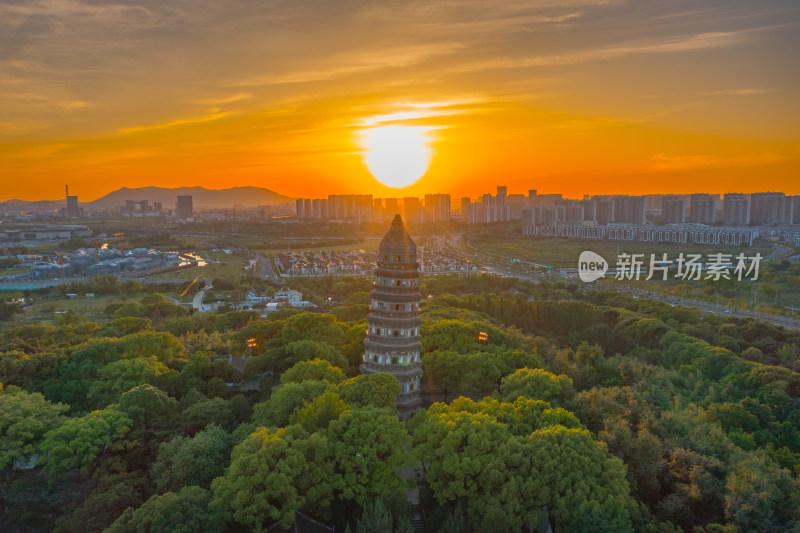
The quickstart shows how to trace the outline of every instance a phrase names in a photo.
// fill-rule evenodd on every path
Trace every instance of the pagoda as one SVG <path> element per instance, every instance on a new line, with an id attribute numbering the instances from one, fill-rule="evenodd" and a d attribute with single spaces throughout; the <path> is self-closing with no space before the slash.
<path id="1" fill-rule="evenodd" d="M 401 420 L 407 420 L 419 409 L 422 402 L 419 389 L 422 372 L 420 359 L 419 276 L 419 266 L 417 262 L 416 245 L 406 230 L 400 215 L 395 215 L 391 227 L 380 243 L 377 258 L 377 267 L 374 272 L 374 287 L 372 291 L 364 358 L 360 369 L 363 374 L 384 372 L 394 375 L 402 386 L 398 397 L 397 406 Z"/>

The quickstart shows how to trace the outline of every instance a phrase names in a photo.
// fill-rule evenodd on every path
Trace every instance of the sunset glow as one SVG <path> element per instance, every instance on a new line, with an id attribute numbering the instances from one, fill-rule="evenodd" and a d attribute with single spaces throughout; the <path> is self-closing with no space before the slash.
<path id="1" fill-rule="evenodd" d="M 266 187 L 291 196 L 321 196 L 333 192 L 414 195 L 439 189 L 466 196 L 487 193 L 487 184 L 501 181 L 520 194 L 530 188 L 566 194 L 756 191 L 766 181 L 772 189 L 800 194 L 800 57 L 800 4 L 783 0 L 749 3 L 677 1 L 629 4 L 607 1 L 486 3 L 463 1 L 431 4 L 424 9 L 413 3 L 346 4 L 313 1 L 278 9 L 271 3 L 220 3 L 218 8 L 198 11 L 189 0 L 166 3 L 149 0 L 103 5 L 83 0 L 32 0 L 0 4 L 0 170 L 4 198 L 61 198 L 65 182 L 87 202 L 118 187 L 200 185 L 213 188 L 247 185 Z"/>

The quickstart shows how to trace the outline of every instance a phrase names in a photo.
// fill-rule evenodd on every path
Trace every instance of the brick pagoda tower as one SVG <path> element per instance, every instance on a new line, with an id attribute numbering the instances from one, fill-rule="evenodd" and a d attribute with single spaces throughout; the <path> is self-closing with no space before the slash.
<path id="1" fill-rule="evenodd" d="M 384 372 L 394 375 L 399 381 L 402 389 L 397 401 L 397 406 L 401 420 L 408 420 L 421 406 L 420 387 L 421 371 L 419 329 L 420 325 L 419 310 L 419 267 L 416 254 L 416 245 L 405 229 L 400 215 L 396 215 L 389 230 L 380 243 L 377 259 L 377 267 L 374 272 L 374 285 L 369 315 L 367 336 L 364 342 L 365 347 L 364 362 L 360 368 L 363 374 Z"/>

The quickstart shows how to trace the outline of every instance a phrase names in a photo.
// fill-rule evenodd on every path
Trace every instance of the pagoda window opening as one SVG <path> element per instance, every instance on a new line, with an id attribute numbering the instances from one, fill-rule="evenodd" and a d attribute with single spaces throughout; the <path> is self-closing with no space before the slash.
<path id="1" fill-rule="evenodd" d="M 397 357 L 393 357 L 391 361 L 392 364 L 397 365 L 398 363 L 398 359 Z"/>
<path id="2" fill-rule="evenodd" d="M 393 335 L 394 337 L 398 337 L 399 336 L 399 332 L 398 330 L 394 330 Z"/>
<path id="3" fill-rule="evenodd" d="M 400 305 L 398 304 L 395 305 L 395 310 L 398 311 L 400 310 Z"/>

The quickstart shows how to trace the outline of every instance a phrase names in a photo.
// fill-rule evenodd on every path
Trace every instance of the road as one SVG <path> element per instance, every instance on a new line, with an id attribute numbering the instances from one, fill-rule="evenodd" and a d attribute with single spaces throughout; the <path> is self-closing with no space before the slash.
<path id="1" fill-rule="evenodd" d="M 205 306 L 203 303 L 203 299 L 205 295 L 205 291 L 210 288 L 210 284 L 197 292 L 193 298 L 192 306 L 200 312 L 205 312 L 211 310 L 211 306 Z"/>
<path id="2" fill-rule="evenodd" d="M 271 259 L 268 257 L 263 256 L 259 254 L 256 254 L 258 265 L 258 273 L 260 278 L 264 280 L 279 281 L 279 276 L 275 271 Z"/>
<path id="3" fill-rule="evenodd" d="M 698 300 L 669 295 L 660 295 L 650 292 L 637 289 L 631 289 L 627 290 L 616 287 L 615 290 L 620 290 L 632 294 L 636 297 L 640 296 L 645 298 L 664 302 L 674 306 L 692 307 L 700 310 L 704 312 L 721 316 L 731 316 L 741 318 L 754 318 L 774 325 L 792 329 L 800 329 L 800 319 L 755 312 L 757 311 L 732 309 L 722 305 L 717 305 Z"/>

